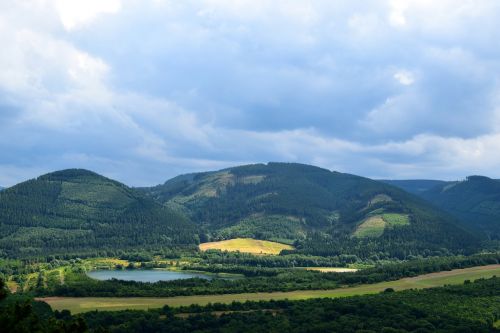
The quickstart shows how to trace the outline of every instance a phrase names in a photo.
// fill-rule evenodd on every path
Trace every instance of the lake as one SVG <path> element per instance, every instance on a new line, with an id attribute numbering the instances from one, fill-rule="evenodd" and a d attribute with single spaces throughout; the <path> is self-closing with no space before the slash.
<path id="1" fill-rule="evenodd" d="M 96 270 L 87 272 L 88 276 L 94 279 L 101 280 L 119 279 L 120 280 L 143 282 L 150 282 L 152 283 L 160 281 L 167 281 L 194 278 L 200 278 L 209 280 L 213 278 L 213 276 L 207 274 L 177 271 L 159 270 L 144 270 Z"/>

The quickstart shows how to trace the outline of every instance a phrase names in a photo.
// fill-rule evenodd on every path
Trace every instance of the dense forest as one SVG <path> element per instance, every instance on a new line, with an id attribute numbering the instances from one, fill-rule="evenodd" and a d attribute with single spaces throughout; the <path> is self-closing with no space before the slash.
<path id="1" fill-rule="evenodd" d="M 390 185 L 361 177 L 335 172 L 302 164 L 270 163 L 244 166 L 212 172 L 179 176 L 161 185 L 151 188 L 132 189 L 122 184 L 86 170 L 73 169 L 51 173 L 22 183 L 0 192 L 0 257 L 35 257 L 42 254 L 70 253 L 83 255 L 143 248 L 158 250 L 179 246 L 193 249 L 199 242 L 244 237 L 276 241 L 294 245 L 297 253 L 320 256 L 354 255 L 363 259 L 410 259 L 416 256 L 470 254 L 481 248 L 481 238 L 472 231 L 465 230 L 457 219 L 431 205 L 420 198 Z"/>
<path id="2" fill-rule="evenodd" d="M 237 167 L 216 172 L 179 176 L 158 187 L 135 189 L 86 170 L 72 169 L 51 173 L 0 191 L 0 257 L 34 257 L 44 254 L 73 253 L 83 255 L 99 252 L 145 248 L 155 250 L 180 246 L 191 248 L 203 241 L 243 237 L 271 240 L 295 245 L 298 253 L 323 256 L 354 255 L 364 259 L 372 257 L 406 259 L 419 255 L 429 256 L 472 253 L 480 247 L 479 236 L 462 228 L 453 217 L 434 208 L 421 199 L 390 185 L 364 178 L 300 164 L 270 163 Z"/>
<path id="3" fill-rule="evenodd" d="M 166 307 L 162 310 L 145 312 L 129 311 L 112 313 L 100 312 L 90 312 L 83 315 L 90 328 L 104 328 L 114 332 L 295 332 L 379 332 L 390 333 L 417 332 L 421 333 L 430 332 L 495 332 L 494 324 L 500 317 L 500 277 L 462 285 L 415 291 L 393 292 L 389 289 L 378 295 L 362 296 L 340 299 L 315 299 L 303 301 L 282 301 L 235 303 L 229 305 L 215 304 L 204 307 L 194 306 L 175 309 Z"/>
<path id="4" fill-rule="evenodd" d="M 419 198 L 390 185 L 361 177 L 340 173 L 302 164 L 270 163 L 237 167 L 214 172 L 179 176 L 159 186 L 140 189 L 145 193 L 168 206 L 183 212 L 201 227 L 201 240 L 247 237 L 293 243 L 304 253 L 322 255 L 354 254 L 365 258 L 371 255 L 396 257 L 401 259 L 420 254 L 432 255 L 465 252 L 471 249 L 477 249 L 479 238 L 460 227 L 458 221 Z M 393 223 L 394 217 L 405 223 Z"/>
<path id="5" fill-rule="evenodd" d="M 0 326 L 9 332 L 105 332 L 284 332 L 382 332 L 387 333 L 424 332 L 497 332 L 500 316 L 500 278 L 495 277 L 490 279 L 481 279 L 474 282 L 467 281 L 462 285 L 448 286 L 429 289 L 398 292 L 388 289 L 379 294 L 338 299 L 314 299 L 302 301 L 267 301 L 224 304 L 194 305 L 187 307 L 173 308 L 166 306 L 162 309 L 145 311 L 89 312 L 82 315 L 73 316 L 68 311 L 52 312 L 49 307 L 41 303 L 9 296 L 3 290 L 0 294 Z M 0 288 L 4 284 L 0 281 Z"/>
<path id="6" fill-rule="evenodd" d="M 50 253 L 60 253 L 94 251 L 119 248 L 123 249 L 140 248 L 145 245 L 172 246 L 178 244 L 194 244 L 198 241 L 194 226 L 182 215 L 157 203 L 138 192 L 122 184 L 85 170 L 74 169 L 52 173 L 22 183 L 0 192 L 0 256 L 8 257 L 38 255 Z"/>
<path id="7" fill-rule="evenodd" d="M 500 181 L 482 176 L 470 176 L 463 181 L 453 182 L 449 182 L 432 188 L 419 194 L 425 199 L 433 203 L 438 207 L 449 212 L 461 220 L 471 229 L 479 230 L 492 239 L 500 240 Z"/>
<path id="8" fill-rule="evenodd" d="M 380 180 L 380 181 L 400 188 L 410 193 L 419 195 L 437 186 L 444 185 L 449 182 L 438 180 L 433 180 L 419 179 L 417 180 Z"/>

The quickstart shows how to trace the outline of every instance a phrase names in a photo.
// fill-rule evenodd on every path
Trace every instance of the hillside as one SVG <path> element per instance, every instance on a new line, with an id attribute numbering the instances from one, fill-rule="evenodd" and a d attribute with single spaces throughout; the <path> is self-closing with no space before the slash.
<path id="1" fill-rule="evenodd" d="M 199 226 L 202 241 L 236 238 L 254 238 L 295 244 L 300 251 L 324 255 L 341 254 L 374 255 L 405 257 L 412 254 L 429 254 L 444 251 L 459 251 L 475 243 L 475 237 L 458 227 L 453 218 L 429 205 L 421 199 L 393 186 L 361 177 L 331 171 L 307 165 L 279 163 L 268 163 L 236 167 L 214 172 L 184 175 L 174 178 L 159 186 L 142 190 L 169 207 L 184 212 Z"/>
<path id="2" fill-rule="evenodd" d="M 422 197 L 457 217 L 470 227 L 483 232 L 493 239 L 500 239 L 500 181 L 482 176 L 470 176 L 464 181 L 448 182 L 421 193 Z"/>
<path id="3" fill-rule="evenodd" d="M 437 186 L 447 184 L 447 181 L 435 180 L 426 180 L 422 179 L 420 180 L 380 180 L 380 181 L 400 188 L 410 193 L 419 195 L 426 191 L 427 191 Z"/>
<path id="4" fill-rule="evenodd" d="M 146 245 L 170 245 L 180 243 L 194 243 L 194 230 L 185 217 L 157 203 L 138 192 L 120 183 L 86 170 L 73 169 L 51 173 L 22 183 L 0 192 L 0 253 L 11 255 L 34 255 L 38 254 L 94 251 L 109 249 L 115 250 Z"/>

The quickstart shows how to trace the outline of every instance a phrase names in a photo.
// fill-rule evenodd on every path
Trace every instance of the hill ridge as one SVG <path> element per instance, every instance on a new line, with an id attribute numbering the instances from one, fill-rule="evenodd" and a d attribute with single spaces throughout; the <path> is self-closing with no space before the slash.
<path id="1" fill-rule="evenodd" d="M 324 236 L 332 240 L 341 240 L 346 244 L 343 249 L 337 248 L 336 252 L 362 244 L 377 244 L 371 251 L 384 251 L 388 248 L 379 244 L 386 240 L 390 242 L 400 238 L 398 246 L 403 244 L 403 240 L 414 243 L 414 253 L 422 252 L 425 246 L 415 245 L 424 242 L 435 249 L 437 244 L 457 249 L 465 244 L 462 240 L 476 238 L 458 225 L 457 221 L 448 214 L 438 210 L 422 199 L 391 185 L 363 177 L 298 163 L 279 163 L 271 162 L 266 164 L 254 164 L 222 169 L 218 171 L 176 177 L 160 185 L 150 188 L 142 188 L 144 192 L 168 206 L 188 214 L 193 222 L 198 223 L 203 241 L 245 237 L 276 241 L 308 243 L 315 232 L 322 236 L 316 240 L 325 243 Z M 357 240 L 356 228 L 372 215 L 381 216 L 385 213 L 400 215 L 387 217 L 402 221 L 407 214 L 410 223 L 380 223 L 375 226 L 384 229 L 377 232 L 363 234 L 374 236 L 363 240 Z M 447 243 L 432 235 L 431 230 L 441 230 L 446 237 L 461 239 Z"/>
<path id="2" fill-rule="evenodd" d="M 149 198 L 142 193 L 121 183 L 84 169 L 67 169 L 50 173 L 25 181 L 0 192 L 0 254 L 5 253 L 13 255 L 35 255 L 42 252 L 93 251 L 138 247 L 148 245 L 173 245 L 179 243 L 196 244 L 195 229 L 185 216 L 168 208 Z"/>

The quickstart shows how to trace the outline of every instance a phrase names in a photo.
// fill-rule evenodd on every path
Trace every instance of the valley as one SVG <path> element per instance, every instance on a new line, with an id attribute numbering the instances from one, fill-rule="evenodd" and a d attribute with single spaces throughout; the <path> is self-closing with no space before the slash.
<path id="1" fill-rule="evenodd" d="M 382 292 L 388 288 L 392 288 L 397 291 L 411 289 L 430 288 L 454 284 L 461 284 L 466 280 L 486 279 L 496 276 L 500 276 L 500 265 L 489 265 L 422 275 L 410 278 L 405 278 L 400 280 L 329 290 L 312 290 L 285 292 L 236 294 L 222 295 L 205 295 L 165 298 L 100 298 L 96 297 L 82 298 L 55 297 L 41 298 L 37 299 L 46 302 L 55 310 L 62 310 L 67 309 L 74 313 L 78 313 L 98 310 L 102 311 L 135 310 L 142 310 L 162 307 L 166 305 L 173 307 L 196 305 L 206 305 L 210 303 L 226 303 L 252 301 L 286 300 L 300 300 L 314 298 L 332 298 L 371 294 Z"/>
<path id="2" fill-rule="evenodd" d="M 358 176 L 295 163 L 270 163 L 235 167 L 217 171 L 182 175 L 150 188 L 133 188 L 87 170 L 71 169 L 50 173 L 5 189 L 0 194 L 0 280 L 10 291 L 8 299 L 29 299 L 34 308 L 44 307 L 49 316 L 86 319 L 91 325 L 102 316 L 120 317 L 123 310 L 142 310 L 133 315 L 126 311 L 127 322 L 136 315 L 153 316 L 155 325 L 162 325 L 161 317 L 174 313 L 179 325 L 184 325 L 200 311 L 212 318 L 228 316 L 287 316 L 291 307 L 313 307 L 319 302 L 340 298 L 349 302 L 371 297 L 381 304 L 392 297 L 409 297 L 414 304 L 420 304 L 418 290 L 432 298 L 454 285 L 459 290 L 473 288 L 481 295 L 483 283 L 493 289 L 484 304 L 493 310 L 498 292 L 494 277 L 500 274 L 500 246 L 493 233 L 494 222 L 471 224 L 451 207 L 438 208 L 435 204 L 451 200 L 442 193 L 461 190 L 467 184 L 467 193 L 474 193 L 468 184 L 425 181 L 381 182 Z M 460 203 L 461 192 L 451 197 L 456 205 L 475 214 L 480 206 L 494 218 L 492 196 L 472 195 L 476 203 L 470 206 Z M 477 192 L 479 184 L 490 184 L 489 180 L 475 177 L 465 180 Z M 497 193 L 494 182 L 488 193 Z M 425 199 L 435 192 L 440 198 Z"/>

